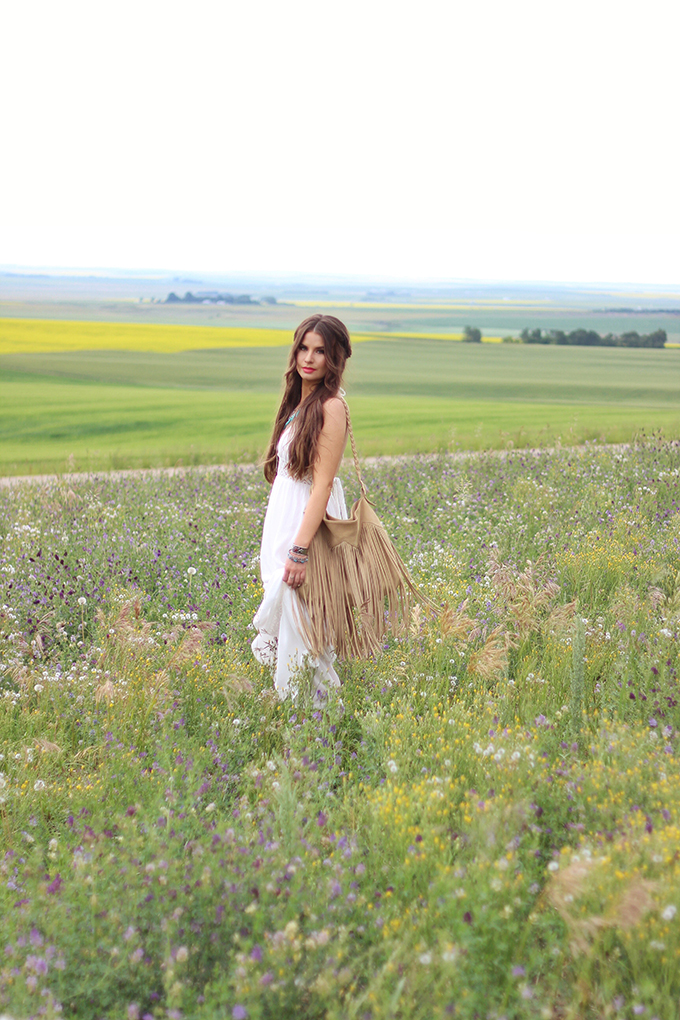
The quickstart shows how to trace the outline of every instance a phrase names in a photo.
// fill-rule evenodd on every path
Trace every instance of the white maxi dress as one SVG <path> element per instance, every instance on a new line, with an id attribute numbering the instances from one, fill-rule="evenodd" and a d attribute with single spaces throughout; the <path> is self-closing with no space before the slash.
<path id="1" fill-rule="evenodd" d="M 254 626 L 258 632 L 251 645 L 254 656 L 260 663 L 273 667 L 275 688 L 281 700 L 289 694 L 294 698 L 298 690 L 298 680 L 301 670 L 309 669 L 312 676 L 312 693 L 317 704 L 324 701 L 329 688 L 340 686 L 339 678 L 333 666 L 335 655 L 331 647 L 318 657 L 313 656 L 296 624 L 296 611 L 300 611 L 297 594 L 283 579 L 285 563 L 300 526 L 311 491 L 312 479 L 296 480 L 287 471 L 289 448 L 296 422 L 290 422 L 284 430 L 277 445 L 278 462 L 277 473 L 272 486 L 264 523 L 260 557 L 261 576 L 264 588 L 264 598 L 254 618 Z M 336 476 L 327 506 L 328 513 L 336 518 L 347 519 L 347 509 L 341 481 Z"/>

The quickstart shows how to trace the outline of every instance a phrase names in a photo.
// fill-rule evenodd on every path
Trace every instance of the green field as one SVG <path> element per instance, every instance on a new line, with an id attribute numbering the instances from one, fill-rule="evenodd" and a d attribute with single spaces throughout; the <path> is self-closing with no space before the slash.
<path id="1" fill-rule="evenodd" d="M 677 1020 L 680 997 L 680 575 L 680 478 L 677 445 L 644 441 L 625 451 L 599 446 L 510 456 L 407 457 L 365 465 L 369 496 L 417 582 L 442 613 L 413 613 L 406 633 L 385 643 L 384 655 L 336 662 L 343 686 L 316 711 L 305 670 L 297 700 L 278 701 L 271 672 L 251 656 L 252 620 L 263 594 L 256 567 L 269 488 L 260 472 L 236 469 L 86 478 L 0 487 L 0 861 L 0 1016 L 51 1020 Z M 348 492 L 357 490 L 350 468 L 345 474 Z"/>
<path id="2" fill-rule="evenodd" d="M 363 455 L 575 443 L 590 439 L 624 442 L 641 430 L 662 429 L 668 436 L 680 436 L 680 350 L 663 350 L 546 347 L 523 345 L 466 345 L 443 340 L 386 339 L 358 343 L 348 367 L 346 383 Z M 5 354 L 0 357 L 0 470 L 3 474 L 257 460 L 267 440 L 288 355 L 285 346 L 160 351 L 156 350 L 79 350 Z M 161 327 L 136 326 L 134 332 L 155 331 Z"/>
<path id="3" fill-rule="evenodd" d="M 10 301 L 0 301 L 0 328 L 5 318 L 82 321 L 127 324 L 182 325 L 292 331 L 303 318 L 315 311 L 338 315 L 353 333 L 379 333 L 458 334 L 468 324 L 479 327 L 485 336 L 518 335 L 524 327 L 571 331 L 578 328 L 593 329 L 602 334 L 636 330 L 641 334 L 664 328 L 670 342 L 680 342 L 680 311 L 653 312 L 647 305 L 634 313 L 603 311 L 606 306 L 638 306 L 645 298 L 641 295 L 605 294 L 601 293 L 561 303 L 549 297 L 539 300 L 462 300 L 442 302 L 385 303 L 361 301 L 302 301 L 288 300 L 272 305 L 172 304 L 117 300 Z M 678 295 L 657 295 L 654 304 L 664 306 L 678 304 Z"/>

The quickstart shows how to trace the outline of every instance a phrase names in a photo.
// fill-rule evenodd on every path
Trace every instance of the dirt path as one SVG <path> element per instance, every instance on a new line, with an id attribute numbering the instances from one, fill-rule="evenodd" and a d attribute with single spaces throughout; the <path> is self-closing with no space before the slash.
<path id="1" fill-rule="evenodd" d="M 83 472 L 54 474 L 11 476 L 0 476 L 0 488 L 8 488 L 23 484 L 55 484 L 72 485 L 95 480 L 103 477 L 115 479 L 148 477 L 155 478 L 203 474 L 240 472 L 247 474 L 261 470 L 260 464 L 252 463 L 232 463 L 217 465 L 207 465 Z M 596 447 L 622 453 L 631 449 L 631 444 L 592 444 L 567 447 L 534 448 L 486 451 L 486 453 L 497 456 L 501 459 L 510 456 L 535 456 L 560 450 L 575 454 L 583 453 Z M 443 454 L 403 454 L 360 458 L 361 463 L 368 465 L 399 462 L 415 456 L 435 460 Z M 460 461 L 476 455 L 483 451 L 459 451 L 442 455 L 454 461 Z M 344 466 L 351 470 L 351 459 L 346 457 Z"/>

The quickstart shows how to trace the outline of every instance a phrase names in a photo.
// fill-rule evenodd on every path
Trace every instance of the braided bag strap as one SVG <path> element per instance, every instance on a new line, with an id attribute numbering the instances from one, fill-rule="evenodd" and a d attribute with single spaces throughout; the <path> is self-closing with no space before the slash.
<path id="1" fill-rule="evenodd" d="M 364 498 L 368 498 L 367 494 L 367 490 L 361 474 L 358 455 L 351 422 L 350 410 L 345 397 L 341 394 L 340 396 L 345 408 L 347 423 L 351 445 L 355 469 L 361 492 Z"/>

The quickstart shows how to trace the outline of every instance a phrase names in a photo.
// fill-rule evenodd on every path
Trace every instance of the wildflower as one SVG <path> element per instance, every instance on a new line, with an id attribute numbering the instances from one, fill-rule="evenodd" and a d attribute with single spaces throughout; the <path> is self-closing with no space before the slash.
<path id="1" fill-rule="evenodd" d="M 187 573 L 190 577 L 195 575 L 197 571 L 195 567 L 191 566 L 187 568 Z M 235 1010 L 241 1008 L 241 1009 L 244 1007 L 235 1007 L 234 1014 L 235 1016 Z M 245 1012 L 243 1015 L 245 1016 Z"/>
<path id="2" fill-rule="evenodd" d="M 233 1020 L 246 1020 L 248 1014 L 246 1008 L 242 1005 L 238 1004 L 233 1007 L 232 1012 L 232 1016 Z"/>
<path id="3" fill-rule="evenodd" d="M 189 953 L 186 946 L 180 946 L 177 950 L 175 957 L 176 961 L 180 963 L 185 962 L 188 958 Z"/>
<path id="4" fill-rule="evenodd" d="M 44 690 L 44 686 L 42 684 L 36 683 L 33 688 L 35 692 L 40 693 Z"/>
<path id="5" fill-rule="evenodd" d="M 387 762 L 387 767 L 393 774 L 397 772 L 398 771 L 398 767 L 395 761 L 391 759 Z"/>
<path id="6" fill-rule="evenodd" d="M 521 977 L 525 976 L 525 969 L 522 965 L 517 965 L 512 968 L 512 977 Z"/>
<path id="7" fill-rule="evenodd" d="M 663 920 L 668 921 L 672 920 L 676 916 L 677 910 L 676 906 L 671 904 L 664 908 L 665 909 L 661 912 L 661 916 Z"/>
<path id="8" fill-rule="evenodd" d="M 57 893 L 63 883 L 63 880 L 58 872 L 53 881 L 47 886 L 46 891 L 48 894 L 52 895 Z"/>
<path id="9" fill-rule="evenodd" d="M 432 957 L 431 953 L 427 952 L 421 954 L 419 958 L 420 963 L 425 966 L 430 965 L 432 961 Z"/>
<path id="10" fill-rule="evenodd" d="M 558 862 L 554 861 L 551 861 L 548 865 L 548 871 L 555 872 L 559 870 L 559 866 Z"/>
<path id="11" fill-rule="evenodd" d="M 39 792 L 45 789 L 46 783 L 42 780 L 37 780 L 34 784 L 34 791 Z"/>
<path id="12" fill-rule="evenodd" d="M 80 596 L 77 601 L 79 606 L 85 606 L 87 602 L 87 600 L 84 596 Z"/>
<path id="13" fill-rule="evenodd" d="M 665 950 L 666 946 L 664 942 L 659 940 L 651 940 L 649 944 L 649 948 L 653 950 L 661 952 Z"/>

